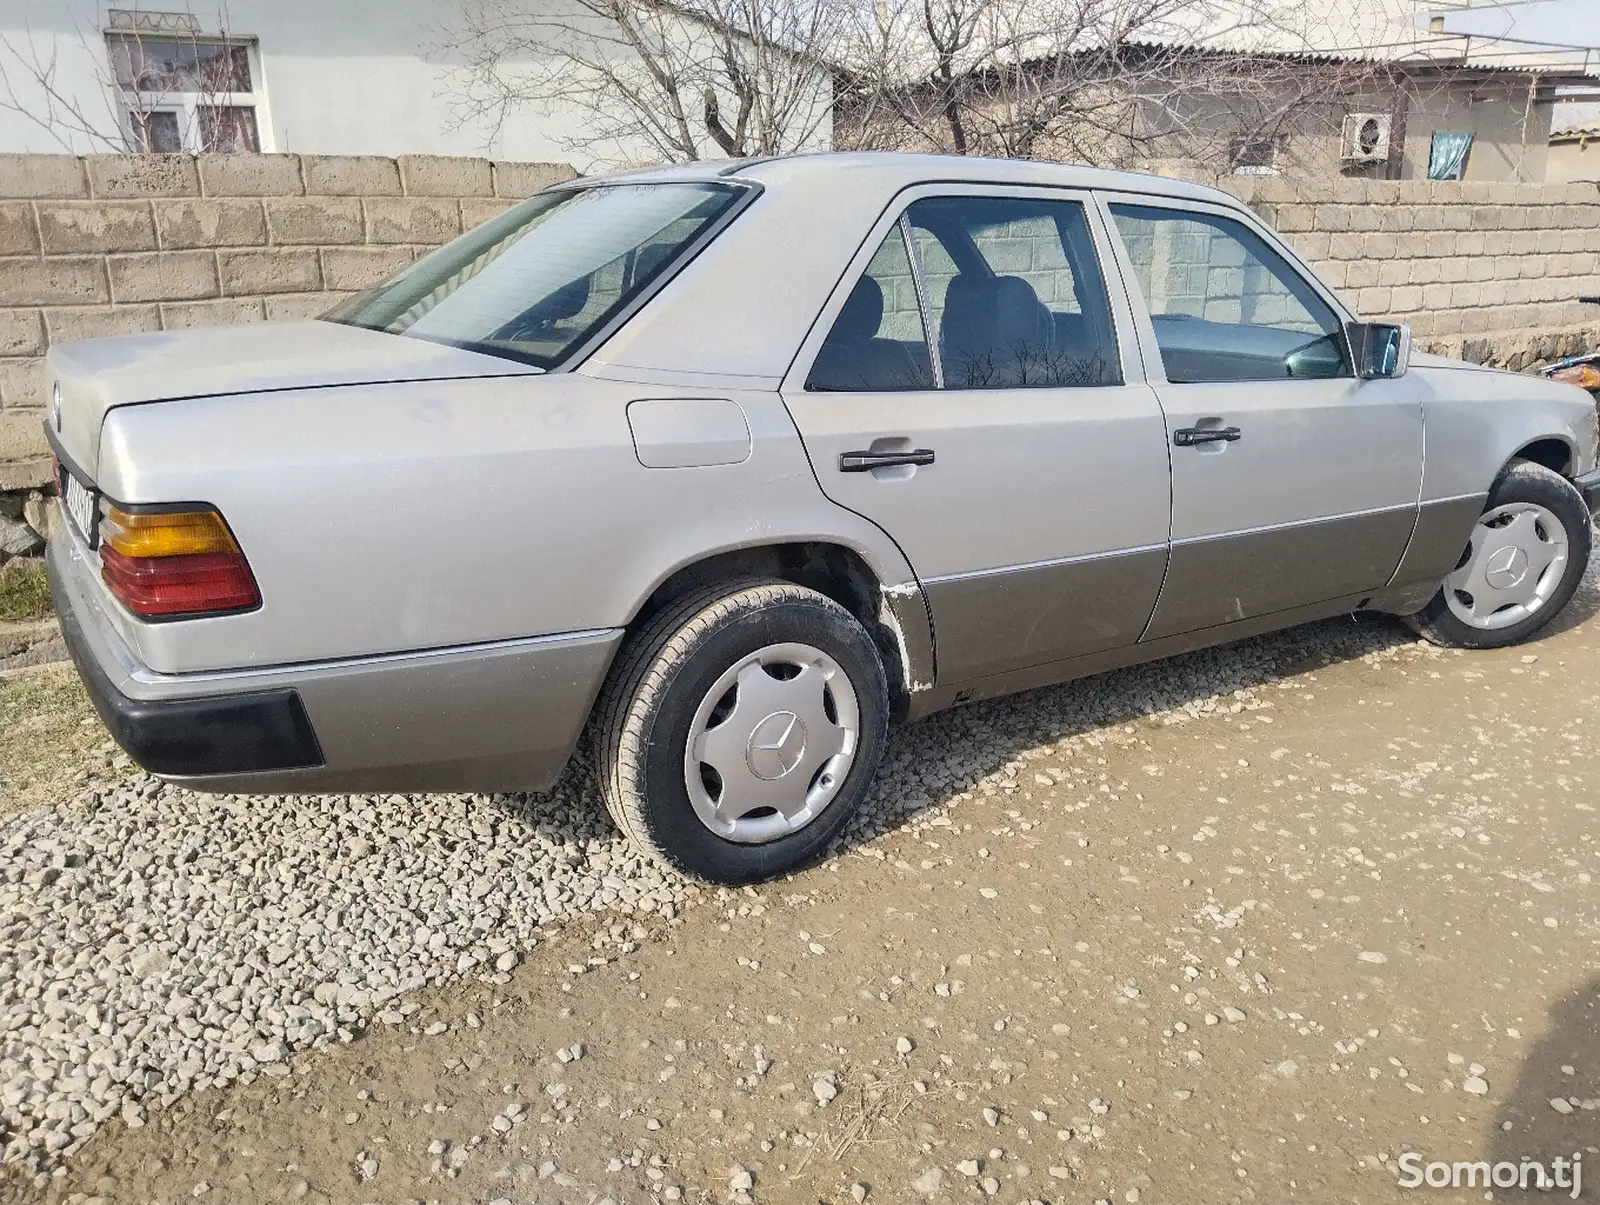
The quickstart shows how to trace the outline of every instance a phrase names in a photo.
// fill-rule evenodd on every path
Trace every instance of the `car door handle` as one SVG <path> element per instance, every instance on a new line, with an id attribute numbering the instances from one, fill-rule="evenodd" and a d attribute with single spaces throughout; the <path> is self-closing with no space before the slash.
<path id="1" fill-rule="evenodd" d="M 865 472 L 876 468 L 908 465 L 913 466 L 932 465 L 935 461 L 935 452 L 929 448 L 879 452 L 867 451 L 856 451 L 844 452 L 839 455 L 839 471 L 844 472 Z"/>
<path id="2" fill-rule="evenodd" d="M 1215 442 L 1235 442 L 1241 438 L 1241 430 L 1237 427 L 1230 426 L 1219 428 L 1186 428 L 1173 431 L 1173 441 L 1175 446 L 1186 447 Z"/>

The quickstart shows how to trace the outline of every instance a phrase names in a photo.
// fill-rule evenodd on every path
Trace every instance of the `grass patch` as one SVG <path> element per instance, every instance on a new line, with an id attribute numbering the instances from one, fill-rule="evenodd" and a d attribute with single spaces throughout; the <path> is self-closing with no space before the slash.
<path id="1" fill-rule="evenodd" d="M 42 619 L 52 615 L 53 605 L 43 560 L 39 558 L 17 558 L 0 567 L 0 622 L 22 621 Z"/>
<path id="2" fill-rule="evenodd" d="M 23 673 L 0 681 L 0 818 L 59 802 L 82 787 L 88 770 L 103 780 L 120 778 L 126 773 L 127 759 L 117 754 L 76 673 L 69 665 Z"/>

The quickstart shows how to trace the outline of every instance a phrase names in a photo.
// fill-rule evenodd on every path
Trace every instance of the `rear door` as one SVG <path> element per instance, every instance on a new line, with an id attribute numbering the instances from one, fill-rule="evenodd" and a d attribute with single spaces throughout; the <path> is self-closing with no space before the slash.
<path id="1" fill-rule="evenodd" d="M 1106 287 L 1107 231 L 1084 193 L 955 185 L 914 189 L 873 230 L 803 347 L 782 390 L 827 496 L 876 523 L 898 542 L 922 582 L 932 611 L 940 683 L 964 681 L 1136 642 L 1154 607 L 1165 568 L 1169 502 L 1165 429 L 1154 392 L 1142 382 L 1127 299 Z"/>
<path id="2" fill-rule="evenodd" d="M 1391 578 L 1415 526 L 1423 460 L 1423 420 L 1417 379 L 1361 380 L 1354 374 L 1337 303 L 1260 228 L 1233 209 L 1196 202 L 1104 194 L 1122 268 L 1133 297 L 1152 379 L 1165 411 L 1171 440 L 1172 544 L 1168 576 L 1146 638 L 1154 639 L 1375 592 Z"/>

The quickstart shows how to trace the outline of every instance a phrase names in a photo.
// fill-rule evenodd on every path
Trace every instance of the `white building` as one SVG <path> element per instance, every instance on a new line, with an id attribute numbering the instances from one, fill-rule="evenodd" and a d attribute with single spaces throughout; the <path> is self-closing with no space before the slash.
<path id="1" fill-rule="evenodd" d="M 0 0 L 0 152 L 90 153 L 120 150 L 198 151 L 209 150 L 391 155 L 406 154 L 485 155 L 508 160 L 570 162 L 584 172 L 601 163 L 662 158 L 647 146 L 615 145 L 599 159 L 595 150 L 574 150 L 571 140 L 582 135 L 591 116 L 580 104 L 520 108 L 500 128 L 488 117 L 457 121 L 460 59 L 442 48 L 464 11 L 459 0 L 124 0 L 126 7 L 108 6 L 100 0 Z M 827 145 L 828 80 L 822 78 L 818 90 L 823 116 L 811 145 Z"/>

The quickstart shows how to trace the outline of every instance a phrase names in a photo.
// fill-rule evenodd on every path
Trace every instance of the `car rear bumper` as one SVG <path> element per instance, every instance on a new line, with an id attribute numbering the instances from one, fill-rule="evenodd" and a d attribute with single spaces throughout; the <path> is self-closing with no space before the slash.
<path id="1" fill-rule="evenodd" d="M 198 674 L 158 674 L 142 665 L 113 627 L 86 579 L 93 572 L 87 554 L 66 534 L 51 542 L 46 563 L 66 642 L 97 710 L 117 741 L 142 766 L 154 774 L 206 791 L 283 793 L 448 791 L 488 792 L 544 789 L 556 779 L 571 753 L 623 632 L 610 629 L 376 657 Z"/>
<path id="2" fill-rule="evenodd" d="M 1573 479 L 1573 483 L 1580 491 L 1591 514 L 1600 513 L 1600 467 L 1588 473 L 1580 475 Z"/>

